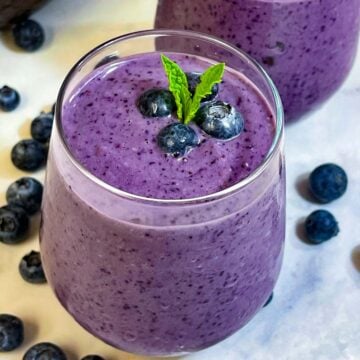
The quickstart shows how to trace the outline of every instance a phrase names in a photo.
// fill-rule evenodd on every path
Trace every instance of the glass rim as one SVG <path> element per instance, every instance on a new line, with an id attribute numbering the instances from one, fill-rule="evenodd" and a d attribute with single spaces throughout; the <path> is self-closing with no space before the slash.
<path id="1" fill-rule="evenodd" d="M 66 141 L 61 120 L 62 112 L 62 106 L 56 106 L 55 111 L 55 120 L 56 130 L 58 131 L 61 144 L 65 150 L 66 154 L 73 164 L 84 176 L 97 185 L 117 196 L 140 202 L 156 205 L 187 205 L 217 200 L 228 196 L 246 187 L 259 177 L 265 170 L 277 151 L 281 144 L 284 127 L 284 114 L 281 99 L 277 89 L 271 78 L 260 64 L 244 51 L 236 47 L 230 43 L 214 36 L 198 32 L 186 30 L 152 29 L 133 32 L 115 37 L 104 42 L 89 51 L 78 60 L 69 71 L 62 83 L 57 97 L 56 104 L 63 104 L 65 92 L 78 68 L 82 66 L 86 61 L 94 55 L 107 47 L 120 42 L 136 38 L 155 36 L 181 36 L 210 42 L 234 53 L 238 56 L 247 60 L 263 78 L 269 87 L 275 104 L 275 132 L 271 147 L 260 165 L 245 178 L 222 190 L 205 195 L 191 198 L 177 199 L 169 199 L 153 198 L 134 194 L 117 188 L 107 183 L 103 180 L 94 175 L 77 160 L 73 154 Z"/>

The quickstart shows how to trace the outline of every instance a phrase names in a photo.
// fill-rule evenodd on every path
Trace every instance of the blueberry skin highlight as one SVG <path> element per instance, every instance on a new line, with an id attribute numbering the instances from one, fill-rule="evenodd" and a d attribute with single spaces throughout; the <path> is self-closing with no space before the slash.
<path id="1" fill-rule="evenodd" d="M 42 342 L 44 343 L 40 343 L 36 344 L 27 350 L 23 357 L 23 360 L 67 360 L 67 358 L 63 351 L 56 345 L 48 342 Z"/>
<path id="2" fill-rule="evenodd" d="M 157 140 L 158 145 L 164 152 L 173 156 L 178 157 L 186 155 L 191 149 L 198 145 L 199 141 L 198 137 L 196 133 L 191 127 L 178 122 L 179 123 L 173 123 L 169 125 L 162 129 L 158 135 Z"/>
<path id="3" fill-rule="evenodd" d="M 25 171 L 33 171 L 37 170 L 44 165 L 47 155 L 45 146 L 37 141 L 33 139 L 27 139 L 19 141 L 12 149 L 11 154 L 11 159 L 14 165 L 18 168 Z"/>
<path id="4" fill-rule="evenodd" d="M 139 110 L 144 116 L 149 117 L 165 117 L 171 115 L 176 109 L 176 105 L 175 100 L 171 92 L 165 89 L 151 89 L 146 91 L 138 98 L 137 102 L 137 106 Z"/>
<path id="5" fill-rule="evenodd" d="M 43 112 L 33 120 L 31 124 L 31 134 L 32 138 L 42 143 L 48 143 L 50 139 L 53 123 L 54 118 L 54 114 L 51 112 L 47 113 Z"/>
<path id="6" fill-rule="evenodd" d="M 306 218 L 305 225 L 305 231 L 307 238 L 311 243 L 315 244 L 319 244 L 323 242 L 327 241 L 336 236 L 340 232 L 337 221 L 333 215 L 329 212 L 325 210 L 318 210 L 313 212 Z"/>
<path id="7" fill-rule="evenodd" d="M 45 40 L 45 36 L 44 31 L 41 25 L 35 21 L 30 19 L 26 19 L 14 25 L 12 31 L 14 40 L 17 46 L 26 51 L 31 52 L 38 50 L 43 44 Z"/>
<path id="8" fill-rule="evenodd" d="M 39 284 L 46 283 L 46 279 L 42 265 L 40 253 L 36 251 L 31 251 L 30 253 L 25 255 L 21 260 L 19 266 L 19 270 L 20 274 L 25 281 L 34 284 Z"/>
<path id="9" fill-rule="evenodd" d="M 8 352 L 13 350 L 19 347 L 22 343 L 24 339 L 24 329 L 22 321 L 17 317 L 13 315 L 7 314 L 0 314 L 0 352 Z"/>
<path id="10" fill-rule="evenodd" d="M 7 244 L 14 244 L 18 243 L 24 239 L 28 232 L 29 226 L 29 218 L 27 214 L 23 208 L 11 205 L 7 205 L 0 208 L 0 242 Z"/>
<path id="11" fill-rule="evenodd" d="M 43 187 L 41 183 L 35 179 L 30 177 L 22 177 L 16 181 L 11 184 L 8 188 L 6 194 L 6 199 L 8 204 L 18 206 L 23 208 L 30 216 L 40 210 L 43 192 Z"/>
<path id="12" fill-rule="evenodd" d="M 339 166 L 335 164 L 330 163 L 324 164 L 314 169 L 310 175 L 309 180 L 309 184 L 310 190 L 315 199 L 322 203 L 328 203 L 341 197 L 345 192 L 347 188 L 348 182 L 347 176 L 344 170 Z"/>
<path id="13" fill-rule="evenodd" d="M 20 96 L 18 92 L 14 89 L 6 85 L 0 88 L 0 108 L 2 111 L 9 112 L 15 110 L 18 106 L 20 102 Z"/>
<path id="14" fill-rule="evenodd" d="M 217 139 L 224 140 L 231 140 L 240 134 L 244 128 L 244 119 L 240 113 L 235 108 L 228 104 L 221 101 L 216 101 L 216 102 L 205 104 L 200 108 L 195 116 L 194 120 L 205 133 Z"/>

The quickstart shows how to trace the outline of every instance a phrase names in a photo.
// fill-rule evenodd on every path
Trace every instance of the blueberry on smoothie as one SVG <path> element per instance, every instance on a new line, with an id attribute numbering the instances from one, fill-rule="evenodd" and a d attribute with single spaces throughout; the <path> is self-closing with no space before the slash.
<path id="1" fill-rule="evenodd" d="M 0 108 L 2 111 L 9 112 L 17 108 L 20 102 L 20 96 L 18 92 L 14 89 L 6 85 L 0 88 Z"/>
<path id="2" fill-rule="evenodd" d="M 338 224 L 334 216 L 329 212 L 325 210 L 317 210 L 312 213 L 306 218 L 305 225 L 305 229 L 306 235 L 309 241 L 314 244 L 319 244 L 330 239 L 335 236 L 339 233 L 339 229 Z"/>
<path id="3" fill-rule="evenodd" d="M 185 125 L 181 123 L 174 123 L 167 126 L 160 131 L 157 138 L 157 142 L 160 148 L 166 153 L 171 155 L 175 157 L 183 156 L 187 154 L 191 149 L 198 145 L 199 141 L 198 137 L 195 131 L 189 126 Z"/>
<path id="4" fill-rule="evenodd" d="M 19 347 L 22 343 L 24 339 L 24 329 L 22 321 L 17 317 L 13 315 L 7 314 L 0 314 L 0 352 L 8 352 L 13 350 Z"/>
<path id="5" fill-rule="evenodd" d="M 20 242 L 24 238 L 28 231 L 29 225 L 29 218 L 25 210 L 19 207 L 11 205 L 7 205 L 0 208 L 0 242 L 8 244 L 14 244 Z"/>
<path id="6" fill-rule="evenodd" d="M 21 260 L 19 266 L 19 270 L 20 274 L 24 280 L 30 283 L 36 284 L 45 283 L 46 279 L 42 265 L 41 257 L 39 252 L 35 251 L 31 251 L 31 252 L 25 255 Z"/>
<path id="7" fill-rule="evenodd" d="M 31 52 L 38 50 L 43 44 L 45 39 L 44 31 L 41 25 L 34 20 L 26 19 L 14 25 L 13 29 L 12 29 L 14 40 L 17 46 L 21 48 L 26 51 Z"/>
<path id="8" fill-rule="evenodd" d="M 11 155 L 11 159 L 14 165 L 18 168 L 22 170 L 29 171 L 34 171 L 38 169 L 45 164 L 46 157 L 46 148 L 39 142 L 33 139 L 26 139 L 20 141 L 12 148 Z"/>
<path id="9" fill-rule="evenodd" d="M 322 203 L 328 203 L 341 197 L 345 192 L 347 188 L 348 181 L 347 176 L 344 170 L 339 166 L 335 164 L 329 163 L 320 166 L 313 170 L 309 178 L 309 184 L 311 192 L 318 201 Z"/>
<path id="10" fill-rule="evenodd" d="M 199 125 L 202 130 L 212 137 L 223 140 L 229 140 L 234 138 L 240 134 L 244 128 L 244 119 L 240 113 L 231 105 L 220 101 L 206 104 L 199 109 L 195 117 L 195 122 Z"/>
<path id="11" fill-rule="evenodd" d="M 43 187 L 41 183 L 37 180 L 33 178 L 29 177 L 22 177 L 16 181 L 11 184 L 8 188 L 6 194 L 6 199 L 8 204 L 18 206 L 22 208 L 30 215 L 31 215 L 39 211 L 41 204 L 43 191 Z"/>
<path id="12" fill-rule="evenodd" d="M 84 357 L 80 360 L 104 360 L 104 358 L 97 355 L 88 355 Z"/>
<path id="13" fill-rule="evenodd" d="M 171 115 L 175 111 L 176 107 L 174 97 L 171 92 L 165 89 L 150 89 L 145 92 L 139 97 L 137 101 L 137 105 L 140 111 L 144 116 L 149 117 L 165 117 Z"/>
<path id="14" fill-rule="evenodd" d="M 30 348 L 28 349 L 23 358 L 23 360 L 67 360 L 67 358 L 64 352 L 56 345 L 52 343 L 46 342 L 42 342 L 44 343 L 39 343 L 34 345 Z"/>
<path id="15" fill-rule="evenodd" d="M 201 73 L 193 72 L 189 72 L 191 73 L 186 73 L 186 75 L 188 83 L 188 88 L 191 94 L 194 95 L 196 87 L 197 87 L 200 82 Z M 217 83 L 212 86 L 211 90 L 211 94 L 208 95 L 204 97 L 201 101 L 202 102 L 206 102 L 214 100 L 217 95 L 219 91 L 219 84 Z"/>
<path id="16" fill-rule="evenodd" d="M 31 134 L 32 138 L 42 143 L 46 143 L 49 142 L 54 118 L 54 114 L 51 112 L 47 113 L 45 112 L 41 112 L 41 114 L 34 119 L 31 124 Z"/>

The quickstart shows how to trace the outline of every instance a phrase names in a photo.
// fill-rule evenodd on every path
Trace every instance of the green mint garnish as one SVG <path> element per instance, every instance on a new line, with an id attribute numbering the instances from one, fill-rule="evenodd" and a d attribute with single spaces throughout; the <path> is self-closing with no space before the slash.
<path id="1" fill-rule="evenodd" d="M 180 121 L 188 125 L 194 117 L 200 107 L 201 101 L 206 96 L 211 94 L 212 87 L 216 84 L 221 82 L 225 67 L 225 63 L 219 63 L 208 68 L 200 77 L 200 82 L 196 87 L 194 95 L 191 94 L 188 88 L 188 83 L 186 75 L 179 65 L 164 55 L 162 53 L 161 58 L 165 72 L 168 78 L 170 91 L 174 96 L 177 107 L 177 115 Z"/>

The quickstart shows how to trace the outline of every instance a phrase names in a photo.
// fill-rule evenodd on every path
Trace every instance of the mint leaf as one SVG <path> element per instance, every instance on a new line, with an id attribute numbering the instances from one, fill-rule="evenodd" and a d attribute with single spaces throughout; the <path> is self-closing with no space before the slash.
<path id="1" fill-rule="evenodd" d="M 180 121 L 183 121 L 187 115 L 190 106 L 191 98 L 191 94 L 188 88 L 188 83 L 186 75 L 180 67 L 173 61 L 161 53 L 161 58 L 163 66 L 169 82 L 169 90 L 174 96 L 177 107 L 177 115 Z"/>
<path id="2" fill-rule="evenodd" d="M 186 110 L 184 124 L 188 124 L 193 118 L 200 107 L 201 100 L 206 96 L 211 94 L 212 87 L 217 83 L 221 82 L 225 67 L 225 63 L 220 63 L 215 65 L 214 65 L 209 68 L 202 74 L 200 78 L 200 82 L 197 86 L 193 97 L 191 100 L 190 105 Z"/>
<path id="3" fill-rule="evenodd" d="M 190 123 L 200 107 L 201 101 L 206 96 L 211 94 L 212 87 L 217 83 L 221 82 L 225 67 L 225 63 L 220 63 L 212 66 L 205 71 L 200 77 L 200 82 L 196 87 L 194 95 L 191 94 L 188 88 L 188 81 L 185 72 L 181 69 L 179 65 L 161 53 L 161 58 L 163 66 L 169 82 L 169 90 L 174 96 L 177 107 L 177 115 L 180 121 L 186 124 Z"/>

